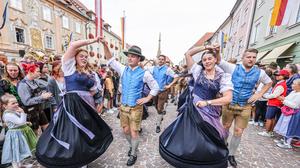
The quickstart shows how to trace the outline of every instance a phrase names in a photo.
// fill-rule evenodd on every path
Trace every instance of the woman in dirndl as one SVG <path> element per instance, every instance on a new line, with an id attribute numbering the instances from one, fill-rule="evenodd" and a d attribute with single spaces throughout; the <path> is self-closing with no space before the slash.
<path id="1" fill-rule="evenodd" d="M 283 102 L 284 106 L 281 109 L 282 113 L 274 129 L 274 131 L 283 136 L 284 138 L 279 140 L 275 140 L 273 141 L 277 143 L 276 145 L 281 148 L 288 149 L 292 148 L 292 142 L 293 138 L 300 138 L 300 87 L 300 79 L 297 79 L 293 81 L 292 88 L 293 89 L 291 93 L 286 97 L 279 97 L 279 99 Z"/>
<path id="2" fill-rule="evenodd" d="M 62 68 L 65 79 L 65 87 L 66 92 L 62 94 L 62 100 L 54 114 L 53 119 L 46 130 L 43 133 L 39 139 L 37 146 L 36 156 L 39 162 L 46 167 L 82 167 L 95 160 L 106 151 L 113 139 L 110 127 L 101 118 L 96 111 L 95 100 L 101 98 L 101 94 L 98 89 L 95 77 L 95 73 L 91 71 L 87 60 L 88 56 L 88 52 L 80 47 L 88 45 L 100 41 L 100 36 L 99 38 L 84 40 L 73 41 L 62 58 Z"/>
<path id="3" fill-rule="evenodd" d="M 192 74 L 193 78 L 189 83 L 194 85 L 189 88 L 186 101 L 179 109 L 179 114 L 175 121 L 169 125 L 161 135 L 159 144 L 160 154 L 167 162 L 176 167 L 183 168 L 223 168 L 227 167 L 228 151 L 224 139 L 228 134 L 221 124 L 220 120 L 221 106 L 230 103 L 232 96 L 232 88 L 231 77 L 229 74 L 225 74 L 221 69 L 215 66 L 217 61 L 217 48 L 210 47 L 211 50 L 208 50 L 204 52 L 201 58 L 201 65 L 194 63 L 192 56 L 206 49 L 205 47 L 195 47 L 188 51 L 186 55 L 187 64 Z M 223 96 L 218 96 L 220 94 Z"/>

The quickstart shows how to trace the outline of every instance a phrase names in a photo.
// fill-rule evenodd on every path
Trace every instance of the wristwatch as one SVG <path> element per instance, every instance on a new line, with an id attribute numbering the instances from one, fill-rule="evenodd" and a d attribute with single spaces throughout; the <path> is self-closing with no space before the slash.
<path id="1" fill-rule="evenodd" d="M 210 105 L 213 103 L 209 100 L 208 102 L 207 100 L 207 104 Z"/>

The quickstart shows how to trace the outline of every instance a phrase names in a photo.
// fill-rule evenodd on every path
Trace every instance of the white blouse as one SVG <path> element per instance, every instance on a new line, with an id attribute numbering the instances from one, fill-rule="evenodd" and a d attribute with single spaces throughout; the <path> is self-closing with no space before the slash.
<path id="1" fill-rule="evenodd" d="M 293 91 L 287 96 L 286 96 L 283 102 L 283 104 L 291 108 L 295 109 L 299 109 L 300 107 L 300 92 L 297 92 Z"/>
<path id="2" fill-rule="evenodd" d="M 75 74 L 76 68 L 76 62 L 75 57 L 73 57 L 66 61 L 63 61 L 64 59 L 62 58 L 62 71 L 64 72 L 64 76 L 69 76 L 73 74 L 74 72 Z M 95 86 L 94 86 L 89 90 L 95 90 L 97 89 L 101 91 L 103 89 L 101 83 L 100 79 L 96 73 L 97 72 L 93 72 L 93 73 L 95 77 L 96 82 Z"/>
<path id="3" fill-rule="evenodd" d="M 221 79 L 220 84 L 220 93 L 224 93 L 224 92 L 229 90 L 233 90 L 233 85 L 231 81 L 231 75 L 227 73 L 224 73 L 224 74 Z M 199 76 L 202 70 L 202 66 L 199 65 L 195 63 L 192 67 L 189 72 L 192 73 L 194 79 L 196 80 Z M 224 72 L 223 71 L 223 70 L 217 66 L 216 65 L 216 70 Z"/>

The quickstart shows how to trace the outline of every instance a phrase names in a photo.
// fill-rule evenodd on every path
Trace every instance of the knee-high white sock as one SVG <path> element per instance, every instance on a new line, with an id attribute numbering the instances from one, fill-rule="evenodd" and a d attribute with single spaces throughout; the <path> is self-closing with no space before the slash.
<path id="1" fill-rule="evenodd" d="M 15 168 L 19 168 L 21 166 L 19 162 L 12 162 L 12 167 Z"/>
<path id="2" fill-rule="evenodd" d="M 293 138 L 286 138 L 286 143 L 290 145 L 291 145 L 292 139 Z"/>
<path id="3" fill-rule="evenodd" d="M 125 134 L 125 136 L 129 144 L 130 148 L 132 147 L 131 135 L 129 134 Z"/>
<path id="4" fill-rule="evenodd" d="M 168 105 L 168 100 L 164 105 L 164 110 L 165 112 Z"/>
<path id="5" fill-rule="evenodd" d="M 136 153 L 138 148 L 139 142 L 139 138 L 132 138 L 131 140 L 132 148 L 131 155 L 136 156 L 138 155 Z"/>
<path id="6" fill-rule="evenodd" d="M 229 155 L 235 155 L 236 152 L 241 140 L 241 138 L 242 137 L 233 135 L 230 142 L 229 147 Z"/>

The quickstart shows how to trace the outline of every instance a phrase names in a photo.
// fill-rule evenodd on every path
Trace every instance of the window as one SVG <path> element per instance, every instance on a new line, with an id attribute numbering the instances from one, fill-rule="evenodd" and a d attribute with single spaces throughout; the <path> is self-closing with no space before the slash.
<path id="1" fill-rule="evenodd" d="M 76 33 L 81 33 L 81 24 L 79 22 L 75 22 L 75 29 Z"/>
<path id="2" fill-rule="evenodd" d="M 270 27 L 268 36 L 269 35 L 271 35 L 276 34 L 277 30 L 277 26 L 273 26 L 271 27 Z"/>
<path id="3" fill-rule="evenodd" d="M 298 12 L 296 20 L 296 23 L 299 23 L 300 21 L 300 5 L 298 11 Z"/>
<path id="4" fill-rule="evenodd" d="M 244 12 L 244 20 L 243 18 L 244 22 L 245 24 L 246 22 L 248 18 L 247 19 L 248 13 L 248 8 L 246 8 Z"/>
<path id="5" fill-rule="evenodd" d="M 254 29 L 252 33 L 252 36 L 251 43 L 253 43 L 257 42 L 257 40 L 259 36 L 259 34 L 261 23 L 259 22 L 260 23 L 256 23 Z"/>
<path id="6" fill-rule="evenodd" d="M 11 0 L 11 6 L 14 8 L 22 11 L 23 9 L 23 5 L 22 1 L 24 0 Z"/>
<path id="7" fill-rule="evenodd" d="M 19 43 L 25 43 L 25 36 L 24 29 L 19 28 L 15 28 L 16 36 L 16 41 Z"/>
<path id="8" fill-rule="evenodd" d="M 49 35 L 45 35 L 45 48 L 52 49 L 54 49 L 53 41 L 53 37 Z"/>
<path id="9" fill-rule="evenodd" d="M 63 24 L 62 22 L 63 28 L 65 28 L 69 29 L 69 18 L 65 16 L 63 16 L 62 19 Z"/>
<path id="10" fill-rule="evenodd" d="M 51 9 L 49 7 L 43 6 L 43 19 L 50 22 L 52 21 Z"/>
<path id="11" fill-rule="evenodd" d="M 242 44 L 242 40 L 239 40 L 238 49 L 237 55 L 239 56 L 242 48 L 243 48 Z"/>
<path id="12" fill-rule="evenodd" d="M 258 0 L 257 3 L 257 7 L 259 8 L 264 4 L 264 0 Z"/>
<path id="13" fill-rule="evenodd" d="M 267 28 L 266 31 L 267 29 L 266 35 L 267 37 L 272 35 L 276 33 L 277 31 L 277 26 L 272 26 L 271 28 L 270 24 L 272 17 L 273 7 L 270 11 L 270 14 L 269 19 L 267 24 Z"/>

